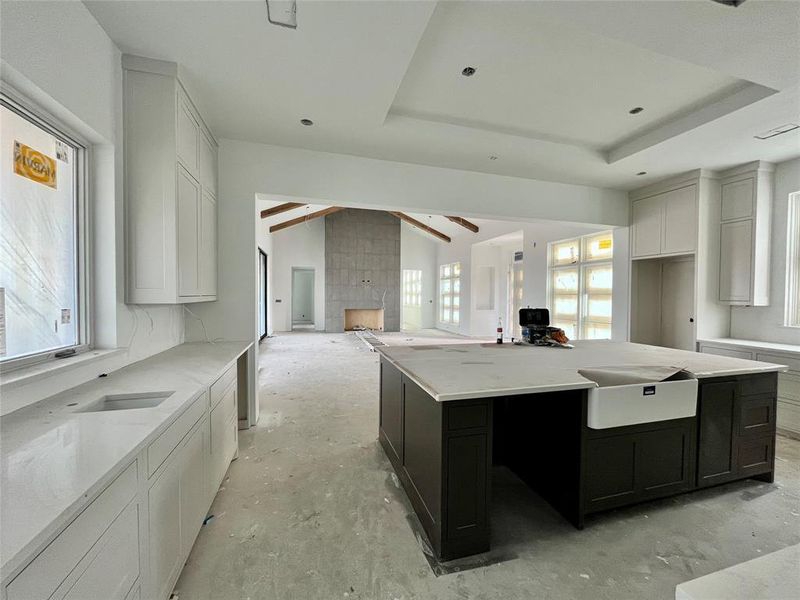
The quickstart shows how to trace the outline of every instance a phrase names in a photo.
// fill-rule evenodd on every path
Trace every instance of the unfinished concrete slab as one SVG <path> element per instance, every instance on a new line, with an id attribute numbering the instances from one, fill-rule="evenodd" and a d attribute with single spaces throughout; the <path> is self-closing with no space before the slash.
<path id="1" fill-rule="evenodd" d="M 240 433 L 240 452 L 210 511 L 214 516 L 202 530 L 176 588 L 181 600 L 258 599 L 268 600 L 393 599 L 409 600 L 571 598 L 602 599 L 674 598 L 676 584 L 800 543 L 800 441 L 778 437 L 775 484 L 747 480 L 591 517 L 584 531 L 576 530 L 508 471 L 498 468 L 494 474 L 492 553 L 483 560 L 434 571 L 423 553 L 415 532 L 411 508 L 378 444 L 378 357 L 352 334 L 292 333 L 265 340 L 260 359 L 261 420 L 257 427 Z"/>

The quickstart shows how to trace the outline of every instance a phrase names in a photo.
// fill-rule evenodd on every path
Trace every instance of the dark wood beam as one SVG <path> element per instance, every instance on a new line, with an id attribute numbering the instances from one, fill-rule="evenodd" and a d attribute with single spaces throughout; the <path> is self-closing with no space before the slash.
<path id="1" fill-rule="evenodd" d="M 280 230 L 321 217 L 343 210 L 343 207 L 329 207 L 329 208 L 305 215 L 274 225 L 270 227 L 270 232 L 273 233 Z"/>
<path id="2" fill-rule="evenodd" d="M 479 227 L 475 224 L 461 217 L 453 216 L 446 216 L 447 219 L 475 233 L 479 233 Z"/>
<path id="3" fill-rule="evenodd" d="M 445 242 L 449 243 L 451 242 L 451 238 L 443 233 L 401 212 L 387 211 L 391 214 L 415 227 L 416 227 L 436 237 Z"/>
<path id="4" fill-rule="evenodd" d="M 268 209 L 262 210 L 260 214 L 261 218 L 264 219 L 293 209 L 302 207 L 306 205 L 305 203 L 288 202 Z"/>

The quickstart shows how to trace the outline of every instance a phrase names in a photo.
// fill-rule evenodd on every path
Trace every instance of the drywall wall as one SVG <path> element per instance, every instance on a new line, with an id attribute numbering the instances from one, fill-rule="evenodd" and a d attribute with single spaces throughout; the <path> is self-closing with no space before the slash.
<path id="1" fill-rule="evenodd" d="M 411 226 L 407 223 L 401 222 L 401 241 L 400 245 L 401 257 L 401 270 L 421 270 L 421 293 L 420 306 L 406 306 L 401 302 L 401 329 L 408 331 L 431 328 L 435 328 L 437 283 L 438 279 L 437 270 L 437 246 L 440 242 L 436 241 L 429 235 Z"/>
<path id="2" fill-rule="evenodd" d="M 276 194 L 304 199 L 315 198 L 319 203 L 361 208 L 370 208 L 491 218 L 549 219 L 563 221 L 628 226 L 628 201 L 625 193 L 613 190 L 403 163 L 239 141 L 226 140 L 220 147 L 220 154 L 230 152 L 237 158 L 227 162 L 231 187 L 229 192 L 238 199 L 250 202 L 256 193 Z"/>
<path id="3" fill-rule="evenodd" d="M 100 348 L 125 348 L 123 353 L 107 353 L 76 365 L 41 375 L 25 385 L 3 386 L 0 410 L 4 414 L 92 378 L 181 343 L 184 333 L 184 320 L 181 307 L 165 306 L 130 306 L 124 304 L 122 148 L 122 77 L 120 52 L 81 2 L 3 2 L 0 6 L 0 50 L 2 79 L 14 90 L 63 123 L 90 146 L 91 207 L 93 232 L 93 287 L 94 305 L 93 342 Z"/>
<path id="4" fill-rule="evenodd" d="M 271 234 L 273 253 L 273 281 L 271 301 L 274 331 L 292 331 L 292 268 L 314 269 L 314 325 L 316 330 L 324 330 L 325 326 L 325 218 L 318 218 Z"/>
<path id="5" fill-rule="evenodd" d="M 800 344 L 800 329 L 784 326 L 787 270 L 788 200 L 790 194 L 800 191 L 800 158 L 776 165 L 773 201 L 770 265 L 770 305 L 765 307 L 731 307 L 731 337 L 745 339 L 792 344 Z"/>

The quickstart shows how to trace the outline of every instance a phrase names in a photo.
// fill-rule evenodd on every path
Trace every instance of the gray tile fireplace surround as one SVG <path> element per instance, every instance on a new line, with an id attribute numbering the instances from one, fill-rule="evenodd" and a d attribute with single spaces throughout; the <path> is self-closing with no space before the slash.
<path id="1" fill-rule="evenodd" d="M 400 261 L 400 220 L 386 212 L 356 209 L 347 209 L 325 216 L 325 329 L 329 332 L 344 332 L 344 309 L 381 309 L 384 294 L 384 330 L 389 331 L 399 331 L 400 325 L 401 278 Z"/>

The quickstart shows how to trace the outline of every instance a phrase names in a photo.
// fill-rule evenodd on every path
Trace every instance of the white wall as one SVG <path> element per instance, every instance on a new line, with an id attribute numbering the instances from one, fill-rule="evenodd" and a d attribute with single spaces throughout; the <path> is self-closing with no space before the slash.
<path id="1" fill-rule="evenodd" d="M 792 344 L 800 344 L 800 329 L 784 327 L 785 315 L 787 248 L 788 198 L 791 193 L 800 191 L 800 158 L 781 163 L 776 166 L 773 200 L 771 247 L 770 284 L 770 305 L 765 307 L 732 307 L 731 312 L 731 337 L 738 338 Z"/>
<path id="2" fill-rule="evenodd" d="M 91 146 L 91 204 L 93 221 L 94 339 L 98 347 L 125 347 L 127 351 L 99 361 L 89 361 L 83 366 L 59 372 L 58 376 L 36 378 L 35 382 L 3 391 L 1 410 L 5 413 L 92 378 L 176 345 L 183 340 L 184 322 L 181 308 L 170 306 L 128 306 L 124 304 L 122 141 L 122 77 L 120 52 L 80 1 L 59 2 L 3 2 L 0 8 L 0 47 L 2 79 L 16 90 L 56 117 Z"/>
<path id="3" fill-rule="evenodd" d="M 314 288 L 314 324 L 316 330 L 325 330 L 325 218 L 319 218 L 271 234 L 273 251 L 273 280 L 272 307 L 274 331 L 292 331 L 292 267 L 313 268 L 315 273 Z"/>
<path id="4" fill-rule="evenodd" d="M 419 308 L 401 306 L 401 329 L 410 331 L 435 327 L 436 314 L 437 266 L 437 242 L 428 235 L 411 226 L 405 222 L 401 222 L 401 270 L 422 270 L 421 293 L 421 304 Z"/>

